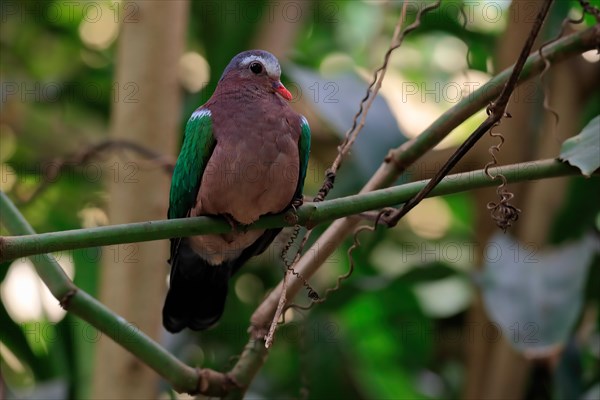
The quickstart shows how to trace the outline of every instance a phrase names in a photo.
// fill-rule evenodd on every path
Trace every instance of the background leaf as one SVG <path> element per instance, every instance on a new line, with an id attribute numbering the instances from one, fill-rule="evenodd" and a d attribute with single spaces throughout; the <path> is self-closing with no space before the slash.
<path id="1" fill-rule="evenodd" d="M 562 345 L 568 338 L 581 310 L 583 301 L 585 280 L 594 255 L 600 251 L 598 242 L 595 237 L 587 236 L 578 241 L 569 243 L 548 251 L 540 252 L 534 244 L 524 244 L 516 241 L 509 236 L 497 234 L 488 243 L 483 275 L 483 297 L 486 308 L 492 320 L 499 324 L 507 340 L 518 350 L 543 353 L 558 345 Z"/>
<path id="2" fill-rule="evenodd" d="M 600 115 L 593 118 L 580 133 L 576 136 L 566 140 L 561 147 L 560 159 L 566 161 L 570 164 L 579 168 L 587 178 L 596 170 L 600 167 Z"/>

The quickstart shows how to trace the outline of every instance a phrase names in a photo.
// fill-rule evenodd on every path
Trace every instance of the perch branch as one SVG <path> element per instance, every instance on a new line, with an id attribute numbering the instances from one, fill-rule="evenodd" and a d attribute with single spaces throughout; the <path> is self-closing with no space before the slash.
<path id="1" fill-rule="evenodd" d="M 37 254 L 97 246 L 139 242 L 212 233 L 226 233 L 231 231 L 231 226 L 221 218 L 196 217 L 167 220 L 160 220 L 38 234 L 27 234 L 23 236 L 0 237 L 0 261 L 6 261 L 20 257 L 31 256 L 34 261 Z M 429 181 L 420 181 L 317 203 L 308 203 L 297 209 L 297 225 L 311 226 L 368 211 L 396 205 L 404 202 L 419 192 Z M 571 174 L 577 171 L 561 167 L 562 163 L 545 160 L 490 169 L 491 172 L 506 172 L 507 179 L 515 182 Z M 451 175 L 441 182 L 441 187 L 431 192 L 430 196 L 438 196 L 493 185 L 494 181 L 489 181 L 483 169 L 466 173 Z M 257 222 L 247 226 L 246 229 L 268 229 L 293 225 L 287 219 L 285 214 L 261 217 Z M 3 194 L 4 203 L 8 198 Z"/>

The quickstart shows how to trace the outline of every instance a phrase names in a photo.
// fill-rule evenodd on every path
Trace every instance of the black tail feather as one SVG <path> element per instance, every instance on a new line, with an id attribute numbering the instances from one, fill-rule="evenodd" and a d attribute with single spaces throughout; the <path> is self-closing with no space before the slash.
<path id="1" fill-rule="evenodd" d="M 172 267 L 170 279 L 170 286 L 163 309 L 163 324 L 168 331 L 175 333 L 187 327 L 193 330 L 205 330 L 218 321 L 223 313 L 228 290 L 228 283 L 231 273 L 231 265 L 225 264 L 216 266 L 209 264 L 204 260 L 189 247 L 186 240 L 182 240 L 179 245 L 177 256 L 172 259 Z"/>
<path id="2" fill-rule="evenodd" d="M 187 327 L 193 330 L 203 330 L 207 329 L 217 322 L 223 314 L 228 290 L 228 282 L 230 278 L 248 259 L 265 251 L 280 231 L 280 228 L 266 230 L 263 235 L 241 253 L 239 257 L 217 266 L 209 264 L 190 248 L 187 239 L 180 239 L 176 238 L 171 240 L 171 265 L 170 286 L 163 309 L 163 325 L 169 332 L 176 333 Z"/>

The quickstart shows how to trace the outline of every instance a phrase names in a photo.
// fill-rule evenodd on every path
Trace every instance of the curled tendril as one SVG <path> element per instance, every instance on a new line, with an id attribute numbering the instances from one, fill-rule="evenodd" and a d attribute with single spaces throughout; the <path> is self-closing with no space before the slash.
<path id="1" fill-rule="evenodd" d="M 513 193 L 507 193 L 506 197 L 503 193 L 501 196 L 501 200 L 499 203 L 491 202 L 487 203 L 487 208 L 490 212 L 491 218 L 495 221 L 497 226 L 505 232 L 513 223 L 517 221 L 521 210 L 510 204 L 507 202 L 513 197 Z"/>
<path id="2" fill-rule="evenodd" d="M 294 304 L 289 305 L 286 309 L 291 308 L 297 310 L 301 310 L 305 311 L 311 309 L 316 304 L 324 303 L 328 298 L 330 294 L 339 290 L 343 282 L 351 276 L 355 268 L 355 263 L 353 253 L 359 246 L 360 248 L 359 234 L 365 231 L 374 232 L 381 220 L 382 220 L 393 211 L 393 209 L 387 208 L 380 211 L 375 219 L 373 225 L 365 225 L 358 228 L 354 231 L 353 238 L 353 244 L 348 248 L 347 253 L 349 263 L 349 267 L 348 271 L 337 278 L 335 286 L 332 288 L 328 288 L 322 296 L 318 298 L 311 298 L 311 302 L 305 306 Z"/>
<path id="3" fill-rule="evenodd" d="M 466 43 L 468 43 L 468 35 L 466 34 L 467 30 L 468 20 L 469 20 L 465 10 L 465 4 L 461 2 L 459 9 L 461 16 L 463 20 L 462 24 L 463 40 Z M 471 58 L 472 51 L 470 46 L 467 46 L 467 51 L 465 57 L 466 62 L 466 66 L 463 71 L 465 78 L 468 79 L 468 70 L 472 69 Z"/>
<path id="4" fill-rule="evenodd" d="M 569 17 L 565 18 L 561 23 L 561 27 L 557 35 L 540 46 L 538 53 L 544 64 L 544 68 L 539 77 L 542 84 L 543 95 L 544 97 L 543 106 L 544 110 L 551 114 L 554 118 L 554 130 L 559 123 L 560 119 L 559 115 L 555 109 L 550 106 L 548 93 L 549 89 L 545 81 L 545 75 L 551 66 L 551 62 L 544 56 L 544 49 L 557 41 L 564 35 L 567 25 L 572 24 L 581 24 L 584 20 L 584 12 L 579 19 L 573 19 Z"/>
<path id="5" fill-rule="evenodd" d="M 505 141 L 504 135 L 493 130 L 499 125 L 499 121 L 489 131 L 491 137 L 499 139 L 498 143 L 491 146 L 488 150 L 492 160 L 485 165 L 484 172 L 491 180 L 501 180 L 501 184 L 497 188 L 496 192 L 500 198 L 500 202 L 489 202 L 486 209 L 490 210 L 490 216 L 495 222 L 497 226 L 505 232 L 513 223 L 517 221 L 521 210 L 510 204 L 509 202 L 515 195 L 507 189 L 507 180 L 505 176 L 499 172 L 493 176 L 489 169 L 498 165 L 496 154 L 499 152 Z"/>
<path id="6" fill-rule="evenodd" d="M 319 297 L 318 294 L 312 287 L 304 277 L 293 268 L 303 249 L 309 236 L 309 231 L 305 234 L 300 245 L 292 262 L 289 261 L 287 256 L 292 246 L 299 236 L 301 228 L 299 225 L 295 225 L 293 233 L 287 241 L 282 251 L 280 256 L 284 264 L 286 269 L 297 278 L 302 281 L 303 286 L 304 286 L 308 293 L 308 297 L 312 299 Z"/>
<path id="7" fill-rule="evenodd" d="M 317 195 L 314 197 L 313 202 L 319 202 L 324 200 L 327 196 L 329 192 L 334 186 L 336 176 L 336 172 L 329 168 L 326 172 L 325 180 Z"/>

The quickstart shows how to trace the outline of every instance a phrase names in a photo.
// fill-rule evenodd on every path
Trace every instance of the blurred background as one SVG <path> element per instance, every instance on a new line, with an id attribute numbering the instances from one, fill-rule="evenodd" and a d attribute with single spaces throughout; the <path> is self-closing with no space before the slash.
<path id="1" fill-rule="evenodd" d="M 282 62 L 283 82 L 295 96 L 291 106 L 308 117 L 314 139 L 304 194 L 314 196 L 375 70 L 381 63 L 401 11 L 402 1 L 109 1 L 72 2 L 60 1 L 1 1 L 0 52 L 1 112 L 0 121 L 0 185 L 39 233 L 166 218 L 170 174 L 189 114 L 210 97 L 225 66 L 240 51 L 257 47 L 273 52 Z M 598 178 L 573 177 L 510 185 L 515 205 L 524 211 L 516 225 L 503 235 L 490 218 L 485 204 L 496 199 L 495 187 L 425 200 L 394 228 L 361 235 L 354 274 L 328 301 L 305 313 L 289 310 L 267 361 L 248 392 L 248 398 L 428 398 L 596 399 L 600 397 L 599 263 L 600 189 Z M 350 156 L 343 165 L 330 198 L 356 193 L 380 165 L 388 150 L 419 134 L 439 116 L 516 60 L 541 1 L 482 1 L 444 1 L 393 54 L 380 95 Z M 160 377 L 90 325 L 62 311 L 25 258 L 0 264 L 0 396 L 8 398 L 179 398 Z M 284 275 L 279 254 L 288 233 L 234 277 L 224 317 L 212 331 L 171 335 L 162 330 L 160 312 L 166 291 L 168 241 L 109 246 L 54 254 L 79 287 L 96 297 L 189 364 L 224 371 L 231 367 L 248 339 L 246 331 L 253 310 Z M 557 156 L 562 142 L 580 131 L 600 110 L 599 55 L 589 52 L 570 59 L 517 89 L 508 108 L 513 117 L 498 128 L 507 140 L 498 157 L 501 165 Z M 470 118 L 401 177 L 399 182 L 430 177 L 485 116 L 483 111 Z M 349 239 L 331 256 L 311 282 L 320 294 L 348 269 Z M 540 44 L 558 35 L 562 19 L 582 15 L 578 1 L 556 1 L 540 37 Z M 490 159 L 487 148 L 497 142 L 486 136 L 455 170 L 481 169 Z M 412 1 L 407 10 L 408 23 L 427 2 Z M 587 17 L 581 25 L 567 25 L 566 33 L 591 27 L 595 21 Z M 545 86 L 547 100 L 560 116 L 559 124 L 543 106 Z M 305 292 L 296 303 L 308 304 Z M 311 241 L 326 227 L 318 226 Z"/>

